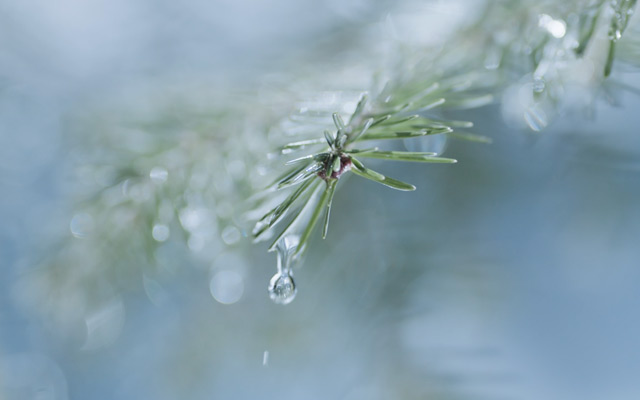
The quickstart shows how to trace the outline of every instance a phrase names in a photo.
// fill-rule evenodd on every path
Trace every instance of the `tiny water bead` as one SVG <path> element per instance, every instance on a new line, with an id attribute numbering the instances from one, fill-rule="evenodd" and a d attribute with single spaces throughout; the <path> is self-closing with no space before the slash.
<path id="1" fill-rule="evenodd" d="M 169 239 L 170 235 L 170 228 L 167 226 L 163 224 L 157 224 L 153 226 L 152 231 L 152 236 L 155 240 L 159 242 L 163 242 Z"/>
<path id="2" fill-rule="evenodd" d="M 77 213 L 71 220 L 69 226 L 71 232 L 74 237 L 79 238 L 85 238 L 90 235 L 93 230 L 94 226 L 94 222 L 92 217 L 86 213 Z"/>
<path id="3" fill-rule="evenodd" d="M 532 88 L 535 93 L 541 93 L 545 90 L 546 84 L 544 78 L 540 77 L 534 77 L 532 84 Z"/>
<path id="4" fill-rule="evenodd" d="M 293 301 L 297 293 L 297 289 L 293 278 L 291 270 L 294 259 L 294 255 L 299 243 L 299 237 L 295 235 L 289 235 L 280 240 L 276 246 L 277 258 L 277 273 L 271 278 L 268 289 L 271 300 L 278 304 L 288 304 Z"/>
<path id="5" fill-rule="evenodd" d="M 289 304 L 295 298 L 297 291 L 294 280 L 289 271 L 283 273 L 277 272 L 271 279 L 269 286 L 269 292 L 271 300 L 278 304 Z"/>
<path id="6" fill-rule="evenodd" d="M 221 235 L 223 242 L 228 245 L 232 245 L 237 243 L 241 238 L 241 232 L 235 226 L 231 225 L 225 227 L 222 232 Z"/>
<path id="7" fill-rule="evenodd" d="M 159 184 L 166 182 L 168 178 L 168 172 L 165 168 L 161 167 L 154 167 L 150 172 L 149 176 L 154 183 Z"/>
<path id="8" fill-rule="evenodd" d="M 550 16 L 546 14 L 540 14 L 539 19 L 538 25 L 543 28 L 547 30 L 552 36 L 559 39 L 564 37 L 566 33 L 567 27 L 565 21 L 558 19 L 554 19 Z"/>

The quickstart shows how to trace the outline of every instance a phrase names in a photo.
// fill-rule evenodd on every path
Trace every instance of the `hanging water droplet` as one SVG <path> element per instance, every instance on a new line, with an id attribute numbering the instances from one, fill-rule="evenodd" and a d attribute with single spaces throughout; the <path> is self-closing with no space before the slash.
<path id="1" fill-rule="evenodd" d="M 294 255 L 299 243 L 299 236 L 291 235 L 285 237 L 279 241 L 276 247 L 277 255 L 277 273 L 271 278 L 268 289 L 271 300 L 278 304 L 288 304 L 295 298 L 297 291 L 292 275 L 291 268 L 294 261 Z"/>
<path id="2" fill-rule="evenodd" d="M 271 279 L 269 287 L 269 292 L 271 300 L 278 304 L 288 304 L 295 298 L 297 291 L 294 280 L 288 271 L 284 273 L 277 272 Z"/>

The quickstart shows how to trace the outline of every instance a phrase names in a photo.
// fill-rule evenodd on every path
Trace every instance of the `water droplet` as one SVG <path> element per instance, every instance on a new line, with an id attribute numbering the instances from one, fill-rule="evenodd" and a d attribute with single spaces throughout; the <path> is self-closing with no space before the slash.
<path id="1" fill-rule="evenodd" d="M 73 236 L 77 238 L 84 238 L 88 236 L 92 231 L 94 226 L 93 219 L 89 214 L 83 213 L 79 213 L 74 216 L 70 222 L 70 230 Z"/>
<path id="2" fill-rule="evenodd" d="M 540 14 L 538 25 L 543 28 L 547 30 L 550 34 L 556 38 L 561 38 L 565 36 L 566 32 L 566 23 L 562 20 L 559 19 L 557 20 L 546 14 Z"/>
<path id="3" fill-rule="evenodd" d="M 615 41 L 619 40 L 622 36 L 622 32 L 620 30 L 614 29 L 616 30 L 611 30 L 608 35 L 609 40 L 614 41 Z"/>
<path id="4" fill-rule="evenodd" d="M 281 273 L 277 272 L 271 279 L 269 286 L 269 292 L 271 300 L 278 304 L 289 304 L 295 298 L 297 291 L 294 280 L 289 271 Z"/>
<path id="5" fill-rule="evenodd" d="M 545 89 L 546 86 L 544 78 L 540 77 L 534 77 L 532 87 L 534 92 L 537 93 L 542 93 Z"/>
<path id="6" fill-rule="evenodd" d="M 223 240 L 225 244 L 230 245 L 232 245 L 238 242 L 241 238 L 241 234 L 239 230 L 234 226 L 230 225 L 230 226 L 225 227 L 221 235 Z"/>
<path id="7" fill-rule="evenodd" d="M 159 167 L 154 167 L 150 172 L 150 177 L 153 182 L 158 183 L 162 183 L 166 181 L 168 177 L 168 172 L 165 168 Z"/>
<path id="8" fill-rule="evenodd" d="M 269 291 L 270 297 L 276 304 L 288 304 L 293 301 L 297 293 L 297 289 L 291 273 L 292 264 L 295 260 L 295 252 L 299 243 L 299 236 L 291 235 L 285 237 L 279 241 L 276 247 L 277 255 L 277 273 L 271 279 L 269 285 Z"/>
<path id="9" fill-rule="evenodd" d="M 501 63 L 502 53 L 497 47 L 493 50 L 489 51 L 485 58 L 484 63 L 485 68 L 489 70 L 493 70 L 497 69 L 500 65 Z"/>
<path id="10" fill-rule="evenodd" d="M 192 232 L 198 229 L 201 225 L 206 216 L 204 210 L 192 208 L 193 207 L 187 207 L 180 210 L 179 215 L 179 219 L 181 224 L 186 231 Z"/>
<path id="11" fill-rule="evenodd" d="M 155 224 L 152 230 L 152 236 L 155 240 L 159 242 L 163 242 L 167 240 L 169 238 L 170 234 L 170 230 L 168 226 L 161 224 Z"/>

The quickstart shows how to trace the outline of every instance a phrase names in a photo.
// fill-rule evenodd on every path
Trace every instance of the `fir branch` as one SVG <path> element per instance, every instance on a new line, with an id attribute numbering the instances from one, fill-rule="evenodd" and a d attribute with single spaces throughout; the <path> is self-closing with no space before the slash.
<path id="1" fill-rule="evenodd" d="M 252 221 L 258 220 L 252 233 L 259 240 L 274 239 L 271 251 L 287 235 L 303 235 L 297 252 L 304 251 L 323 216 L 322 237 L 327 237 L 334 198 L 340 176 L 350 173 L 398 190 L 411 191 L 416 187 L 368 168 L 361 160 L 376 159 L 407 162 L 450 163 L 456 161 L 430 153 L 402 152 L 380 149 L 398 139 L 414 141 L 433 135 L 486 143 L 492 139 L 472 132 L 472 122 L 440 118 L 446 109 L 464 110 L 498 102 L 507 86 L 528 84 L 532 103 L 523 115 L 542 128 L 561 103 L 567 78 L 572 79 L 576 63 L 584 60 L 599 68 L 594 79 L 588 82 L 594 93 L 619 59 L 640 66 L 639 28 L 629 25 L 629 18 L 636 5 L 636 0 L 508 0 L 488 2 L 483 14 L 440 46 L 422 49 L 400 43 L 389 58 L 397 62 L 388 69 L 375 64 L 384 58 L 369 48 L 382 41 L 369 38 L 358 46 L 357 61 L 347 60 L 337 68 L 321 68 L 332 73 L 330 77 L 322 76 L 318 97 L 307 96 L 296 112 L 289 112 L 300 92 L 291 81 L 282 89 L 229 96 L 210 102 L 201 99 L 203 88 L 178 100 L 167 93 L 151 96 L 153 113 L 120 105 L 115 113 L 108 109 L 94 114 L 82 108 L 82 115 L 69 118 L 75 134 L 71 141 L 82 148 L 81 179 L 90 183 L 72 221 L 72 232 L 57 255 L 46 261 L 41 272 L 64 288 L 81 279 L 97 287 L 102 280 L 117 288 L 130 285 L 144 274 L 163 273 L 157 253 L 175 239 L 186 243 L 190 250 L 209 262 L 221 246 L 237 246 L 242 235 L 233 208 L 243 200 L 250 197 Z M 334 73 L 352 65 L 371 82 L 352 84 L 350 76 L 341 80 Z M 301 83 L 313 80 L 307 72 L 315 65 L 295 63 Z M 91 229 L 74 229 L 73 224 L 84 219 L 92 220 Z M 277 157 L 273 161 L 265 148 L 277 140 Z M 287 169 L 279 176 L 269 168 L 275 163 Z M 255 193 L 271 175 L 277 176 L 265 190 Z M 46 304 L 46 297 L 33 303 Z"/>
<path id="2" fill-rule="evenodd" d="M 362 93 L 353 111 L 346 120 L 338 113 L 331 113 L 333 129 L 324 131 L 322 138 L 300 140 L 289 143 L 281 147 L 283 153 L 287 154 L 303 150 L 307 147 L 325 144 L 317 151 L 296 157 L 284 163 L 292 166 L 277 184 L 279 189 L 306 182 L 265 215 L 256 224 L 253 233 L 256 240 L 260 240 L 272 230 L 283 218 L 287 211 L 297 205 L 298 212 L 274 240 L 269 249 L 276 249 L 278 242 L 288 235 L 296 234 L 296 228 L 302 231 L 296 253 L 304 252 L 322 213 L 324 212 L 323 239 L 327 236 L 333 196 L 339 179 L 350 171 L 359 176 L 398 190 L 407 191 L 415 190 L 415 186 L 386 176 L 367 167 L 356 157 L 409 162 L 440 163 L 456 163 L 455 159 L 439 157 L 433 153 L 401 151 L 387 151 L 360 146 L 363 142 L 412 138 L 426 135 L 449 134 L 459 129 L 473 126 L 472 122 L 440 120 L 433 116 L 427 117 L 423 114 L 430 110 L 447 105 L 446 95 L 459 92 L 459 81 L 447 75 L 441 75 L 441 83 L 429 82 L 426 89 L 415 88 L 415 81 L 404 81 L 397 85 L 389 82 L 378 95 Z M 310 181 L 324 181 L 325 190 L 318 196 L 308 194 L 318 189 Z M 475 141 L 487 141 L 466 132 L 458 137 Z M 323 113 L 309 110 L 305 113 L 315 116 Z M 304 216 L 307 209 L 312 210 L 309 216 Z M 472 107 L 483 103 L 472 103 Z M 476 89 L 472 83 L 469 88 Z M 459 100 L 454 106 L 461 105 Z"/>
<path id="3" fill-rule="evenodd" d="M 441 108 L 466 109 L 481 107 L 494 101 L 493 91 L 502 85 L 508 71 L 525 60 L 524 69 L 534 77 L 533 98 L 538 102 L 544 94 L 554 106 L 560 100 L 551 84 L 555 81 L 562 84 L 557 72 L 568 56 L 575 58 L 583 57 L 589 44 L 593 42 L 603 18 L 609 18 L 609 53 L 603 63 L 603 79 L 609 75 L 614 57 L 615 42 L 623 35 L 635 5 L 635 0 L 595 0 L 578 6 L 577 20 L 569 15 L 575 13 L 577 4 L 560 4 L 551 1 L 533 2 L 490 2 L 481 18 L 461 33 L 463 47 L 455 55 L 441 51 L 435 57 L 419 60 L 410 74 L 395 73 L 395 79 L 388 80 L 379 91 L 371 90 L 361 95 L 353 111 L 345 120 L 339 113 L 305 108 L 304 113 L 292 118 L 303 124 L 325 125 L 330 114 L 334 127 L 324 131 L 324 138 L 314 137 L 295 141 L 282 146 L 282 152 L 286 154 L 325 144 L 323 148 L 291 160 L 287 164 L 312 161 L 310 166 L 290 170 L 291 180 L 294 184 L 307 179 L 320 180 L 327 184 L 322 196 L 306 196 L 307 201 L 317 201 L 313 211 L 306 221 L 297 252 L 307 249 L 307 243 L 323 209 L 327 208 L 322 238 L 326 237 L 331 201 L 337 182 L 342 175 L 350 171 L 357 175 L 399 190 L 414 190 L 415 186 L 385 176 L 366 167 L 358 158 L 371 158 L 396 161 L 436 163 L 456 163 L 455 159 L 438 157 L 434 154 L 383 150 L 360 146 L 362 142 L 404 139 L 432 135 L 448 135 L 454 138 L 483 143 L 491 142 L 490 138 L 462 130 L 474 126 L 471 122 L 442 120 L 426 114 Z M 521 19 L 523 23 L 511 25 L 516 29 L 507 35 L 511 41 L 496 42 L 496 31 L 503 30 L 501 17 Z M 542 107 L 525 112 L 525 119 L 534 130 L 548 123 Z M 479 53 L 499 54 L 497 68 L 484 63 L 488 70 L 478 68 L 471 59 Z M 278 209 L 287 209 L 300 198 L 300 194 L 310 188 L 310 184 L 288 196 Z M 257 241 L 278 223 L 254 231 Z M 465 51 L 464 42 L 471 46 L 462 63 L 457 55 Z M 304 217 L 298 213 L 295 219 L 299 224 Z M 271 248 L 284 236 L 281 232 Z M 301 130 L 314 132 L 310 126 Z M 289 224 L 285 230 L 295 231 Z"/>

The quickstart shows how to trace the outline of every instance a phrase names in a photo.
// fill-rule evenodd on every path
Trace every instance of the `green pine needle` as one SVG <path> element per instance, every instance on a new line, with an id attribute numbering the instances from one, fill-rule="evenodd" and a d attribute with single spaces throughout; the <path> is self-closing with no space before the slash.
<path id="1" fill-rule="evenodd" d="M 417 162 L 438 163 L 456 163 L 457 160 L 449 158 L 435 157 L 433 153 L 417 152 L 384 151 L 370 151 L 359 153 L 360 158 L 361 157 L 383 159 L 399 161 Z"/>
<path id="2" fill-rule="evenodd" d="M 391 188 L 402 191 L 413 191 L 417 189 L 414 185 L 407 183 L 388 177 L 373 170 L 363 167 L 359 168 L 354 168 L 352 171 L 356 174 L 362 177 L 384 185 Z"/>

